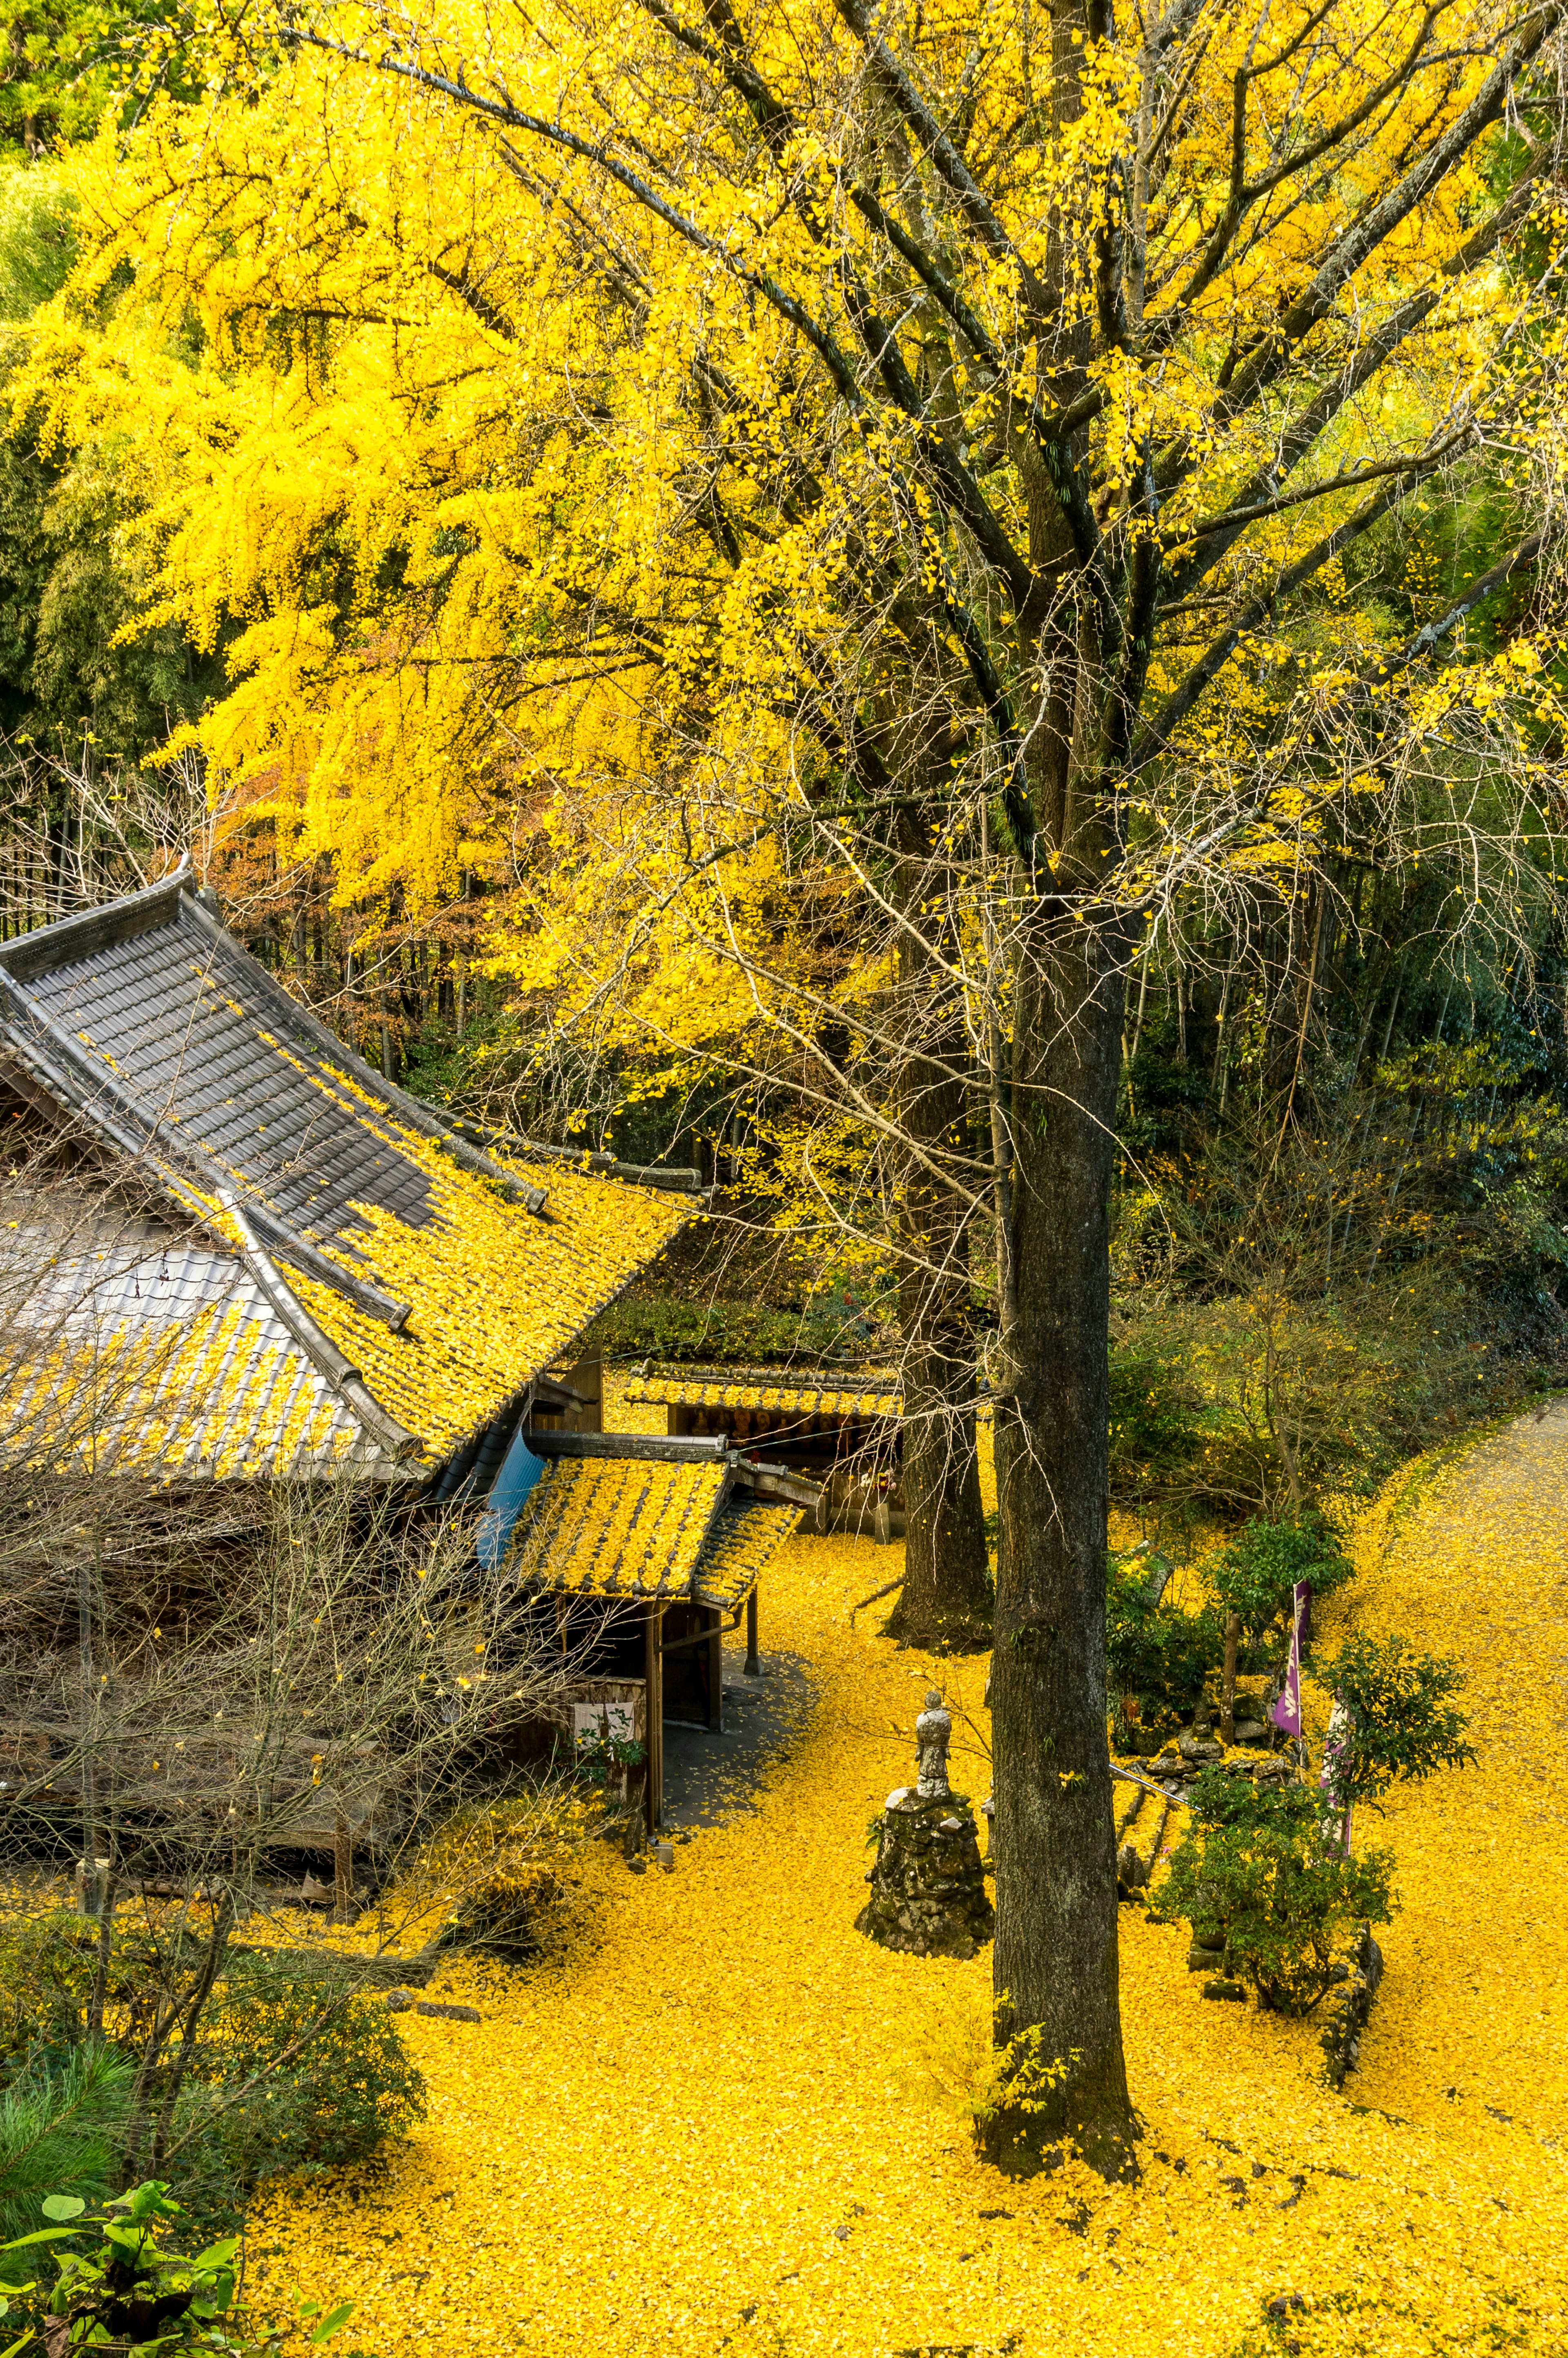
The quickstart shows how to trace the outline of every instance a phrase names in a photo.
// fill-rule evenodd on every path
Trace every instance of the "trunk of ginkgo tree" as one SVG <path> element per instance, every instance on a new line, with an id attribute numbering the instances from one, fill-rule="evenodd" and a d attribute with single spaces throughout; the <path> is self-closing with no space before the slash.
<path id="1" fill-rule="evenodd" d="M 1107 1723 L 1105 1628 L 1108 1458 L 1109 1233 L 1125 984 L 1135 929 L 1098 900 L 1121 849 L 1110 817 L 1129 706 L 1109 703 L 1102 611 L 1081 568 L 1083 521 L 1072 521 L 1073 481 L 1089 455 L 1081 433 L 1043 450 L 1023 436 L 1016 445 L 1027 501 L 1033 586 L 1026 613 L 1037 677 L 1025 754 L 1034 834 L 1015 872 L 1023 915 L 1013 933 L 1011 1103 L 1013 1321 L 1002 1338 L 997 1423 L 1000 1532 L 992 1681 L 997 1930 L 993 1966 L 999 2068 L 996 2101 L 981 2128 L 982 2150 L 1004 2169 L 1039 2169 L 1065 2138 L 1107 2176 L 1135 2172 L 1135 2121 L 1127 2083 L 1119 2011 L 1115 1843 Z M 1071 405 L 1086 387 L 1090 323 L 1069 297 L 1071 224 L 1065 213 L 1052 222 L 1041 278 L 1042 392 L 1050 404 Z M 1082 66 L 1094 27 L 1080 0 L 1066 0 L 1051 14 L 1051 116 L 1063 135 L 1082 114 Z M 1150 591 L 1147 553 L 1130 557 L 1130 572 Z M 1114 693 L 1137 704 L 1135 672 Z"/>
<path id="2" fill-rule="evenodd" d="M 1108 1466 L 1108 1227 L 1126 945 L 1065 917 L 1018 990 L 1014 1053 L 1014 1243 L 1017 1307 L 997 1416 L 1000 1531 L 992 1679 L 997 1926 L 994 1967 L 998 2042 L 1004 2042 L 1000 2101 L 981 2131 L 987 2157 L 1009 2170 L 1032 2171 L 1068 2136 L 1108 2175 L 1131 2168 L 1134 2126 L 1123 2059 L 1119 1996 L 1115 1852 L 1106 1715 L 1105 1590 Z"/>
<path id="3" fill-rule="evenodd" d="M 978 1650 L 989 1643 L 991 1600 L 976 1442 L 976 1357 L 966 1203 L 948 1174 L 966 1141 L 968 1046 L 947 1019 L 934 1027 L 931 1008 L 942 987 L 928 942 L 911 933 L 901 943 L 894 1034 L 901 1228 L 906 1260 L 900 1289 L 903 1412 L 901 1427 L 902 1480 L 906 1519 L 905 1580 L 887 1628 L 900 1642 L 940 1651 Z M 903 900 L 919 914 L 926 847 L 910 828 L 900 879 Z"/>

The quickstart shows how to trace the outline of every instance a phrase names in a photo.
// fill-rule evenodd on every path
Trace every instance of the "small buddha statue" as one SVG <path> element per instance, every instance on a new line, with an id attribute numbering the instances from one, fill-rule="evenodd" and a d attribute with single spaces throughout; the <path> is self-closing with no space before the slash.
<path id="1" fill-rule="evenodd" d="M 946 1799 L 950 1790 L 947 1768 L 952 1724 L 950 1713 L 944 1707 L 940 1692 L 933 1690 L 927 1693 L 925 1706 L 916 1721 L 918 1774 L 917 1790 L 922 1800 Z"/>

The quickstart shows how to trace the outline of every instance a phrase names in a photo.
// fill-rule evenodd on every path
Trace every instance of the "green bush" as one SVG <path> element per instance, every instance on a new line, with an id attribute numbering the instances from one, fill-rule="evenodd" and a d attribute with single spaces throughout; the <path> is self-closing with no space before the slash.
<path id="1" fill-rule="evenodd" d="M 1353 1568 L 1329 1527 L 1317 1513 L 1308 1512 L 1293 1520 L 1270 1520 L 1255 1518 L 1204 1566 L 1226 1610 L 1238 1615 L 1243 1628 L 1257 1638 L 1275 1621 L 1290 1622 L 1295 1584 L 1310 1580 L 1316 1598 L 1334 1591 L 1352 1576 Z"/>
<path id="2" fill-rule="evenodd" d="M 1336 1803 L 1346 1808 L 1359 1802 L 1375 1803 L 1394 1783 L 1421 1781 L 1442 1768 L 1458 1768 L 1475 1760 L 1475 1748 L 1465 1739 L 1468 1720 L 1452 1699 L 1463 1682 L 1463 1672 L 1453 1662 L 1409 1649 L 1396 1634 L 1380 1640 L 1365 1637 L 1351 1639 L 1332 1660 L 1319 1666 L 1318 1677 L 1344 1705 L 1348 1717 L 1325 1754 Z"/>
<path id="3" fill-rule="evenodd" d="M 10 2324 L 19 2309 L 27 2328 L 10 2345 L 13 2352 L 118 2351 L 140 2358 L 184 2350 L 222 2354 L 222 2358 L 277 2358 L 282 2343 L 273 2332 L 261 2341 L 239 2303 L 238 2237 L 226 2238 L 189 2257 L 169 2248 L 164 2239 L 169 2223 L 183 2214 L 162 2181 L 148 2180 L 92 2210 L 81 2196 L 59 2193 L 44 2198 L 37 2211 L 51 2223 L 0 2248 L 0 2266 L 16 2295 Z M 300 2320 L 316 2320 L 308 2340 L 321 2344 L 343 2328 L 353 2309 L 344 2302 L 323 2317 L 314 2303 L 300 2308 Z"/>
<path id="4" fill-rule="evenodd" d="M 39 2048 L 65 2049 L 83 2036 L 95 1964 L 91 1947 L 70 1936 L 83 1926 L 83 1920 L 63 1909 L 38 1916 L 9 1918 L 0 1922 L 0 2078 L 26 2066 Z"/>
<path id="5" fill-rule="evenodd" d="M 303 1979 L 287 1959 L 231 1952 L 198 2028 L 163 2169 L 200 2232 L 214 2234 L 237 2223 L 256 2185 L 269 2176 L 358 2161 L 426 2114 L 426 2086 L 382 1998 L 354 1992 L 345 1974 Z M 88 2010 L 98 1961 L 98 1928 L 70 1909 L 0 1922 L 0 2232 L 17 2232 L 16 2204 L 31 2201 L 40 2187 L 96 2197 L 112 2184 L 122 2153 L 130 2092 L 161 1996 L 168 2004 L 168 1960 L 156 1928 L 127 1911 L 113 1926 L 104 2039 L 87 2037 Z M 150 2091 L 155 2112 L 164 2104 L 172 2044 Z"/>
<path id="6" fill-rule="evenodd" d="M 1191 1790 L 1190 1821 L 1155 1900 L 1161 1918 L 1185 1919 L 1205 1945 L 1224 1942 L 1224 1970 L 1256 1991 L 1260 2005 L 1293 2017 L 1310 2012 L 1345 1974 L 1340 1952 L 1358 1922 L 1386 1923 L 1392 1913 L 1393 1855 L 1384 1848 L 1348 1856 L 1324 1835 L 1324 1800 L 1303 1784 L 1262 1784 L 1216 1767 L 1206 1770 Z"/>
<path id="7" fill-rule="evenodd" d="M 400 2135 L 427 2114 L 427 2087 L 382 1996 L 352 1992 L 344 1979 L 299 1977 L 287 1963 L 258 1954 L 234 1958 L 200 2035 L 169 2153 L 168 2169 L 184 2204 L 205 2234 L 237 2222 L 257 2185 L 267 2178 L 302 2170 L 315 2172 L 365 2159 L 387 2137 Z"/>
<path id="8" fill-rule="evenodd" d="M 1192 1613 L 1155 1597 L 1164 1563 L 1146 1553 L 1124 1556 L 1108 1556 L 1107 1612 L 1107 1680 L 1119 1741 L 1126 1742 L 1131 1731 L 1128 1700 L 1137 1698 L 1139 1722 L 1153 1736 L 1192 1713 L 1203 1694 L 1206 1676 L 1218 1658 L 1222 1641 L 1220 1617 L 1211 1606 Z"/>
<path id="9" fill-rule="evenodd" d="M 1113 1346 L 1109 1357 L 1109 1479 L 1112 1497 L 1121 1501 L 1148 1503 L 1184 1499 L 1198 1487 L 1208 1420 L 1207 1406 L 1187 1375 L 1177 1352 L 1147 1333 L 1135 1341 Z"/>
<path id="10" fill-rule="evenodd" d="M 107 2194 L 115 2182 L 120 2140 L 135 2070 L 131 2061 L 102 2039 L 90 2039 L 66 2050 L 40 2049 L 13 2075 L 0 2101 L 0 2236 L 16 2237 L 38 2226 L 39 2199 L 48 2193 L 94 2201 Z"/>
<path id="11" fill-rule="evenodd" d="M 15 2071 L 27 2068 L 40 2050 L 61 2055 L 87 2039 L 90 2006 L 100 1959 L 100 1925 L 70 1908 L 55 1908 L 41 1913 L 0 1917 L 0 2087 Z M 166 1936 L 141 1911 L 122 1909 L 113 1920 L 105 1992 L 108 2017 L 120 2047 L 136 2051 L 169 1992 L 171 1950 Z"/>

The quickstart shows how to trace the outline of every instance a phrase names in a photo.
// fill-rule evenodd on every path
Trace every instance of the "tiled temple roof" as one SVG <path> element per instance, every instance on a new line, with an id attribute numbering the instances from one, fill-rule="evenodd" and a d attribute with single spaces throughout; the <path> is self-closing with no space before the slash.
<path id="1" fill-rule="evenodd" d="M 786 1368 L 646 1364 L 628 1382 L 625 1396 L 628 1405 L 686 1405 L 732 1410 L 754 1410 L 833 1416 L 898 1417 L 903 1412 L 902 1388 L 896 1374 L 884 1369 Z"/>
<path id="2" fill-rule="evenodd" d="M 107 1461 L 167 1478 L 206 1474 L 257 1476 L 352 1463 L 373 1472 L 429 1475 L 516 1399 L 695 1213 L 694 1199 L 596 1171 L 485 1152 L 362 1061 L 215 923 L 185 873 L 153 890 L 0 945 L 0 1081 L 18 1100 L 97 1142 L 106 1195 L 134 1180 L 135 1216 L 64 1239 L 47 1205 L 0 1239 L 8 1344 L 0 1372 L 0 1453 L 43 1464 L 110 1444 Z"/>

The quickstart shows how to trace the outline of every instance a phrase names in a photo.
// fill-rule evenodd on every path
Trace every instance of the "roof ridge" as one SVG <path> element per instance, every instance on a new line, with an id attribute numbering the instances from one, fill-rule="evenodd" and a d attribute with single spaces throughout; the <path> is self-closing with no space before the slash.
<path id="1" fill-rule="evenodd" d="M 157 930 L 167 903 L 167 916 L 171 921 L 192 873 L 188 855 L 173 874 L 152 886 L 49 923 L 0 945 L 0 967 L 21 983 L 96 951 L 140 932 Z"/>
<path id="2" fill-rule="evenodd" d="M 800 1367 L 779 1364 L 731 1363 L 718 1361 L 688 1361 L 648 1358 L 632 1371 L 633 1380 L 653 1380 L 665 1375 L 687 1382 L 704 1378 L 721 1383 L 841 1390 L 868 1379 L 892 1384 L 902 1384 L 902 1374 L 897 1366 L 885 1363 L 815 1361 Z"/>
<path id="3" fill-rule="evenodd" d="M 530 1156 L 621 1179 L 623 1183 L 643 1185 L 668 1192 L 705 1195 L 714 1192 L 702 1182 L 700 1170 L 694 1166 L 635 1164 L 596 1151 L 552 1145 L 531 1139 L 525 1134 L 454 1115 L 450 1118 L 455 1128 L 465 1135 L 484 1139 Z"/>

